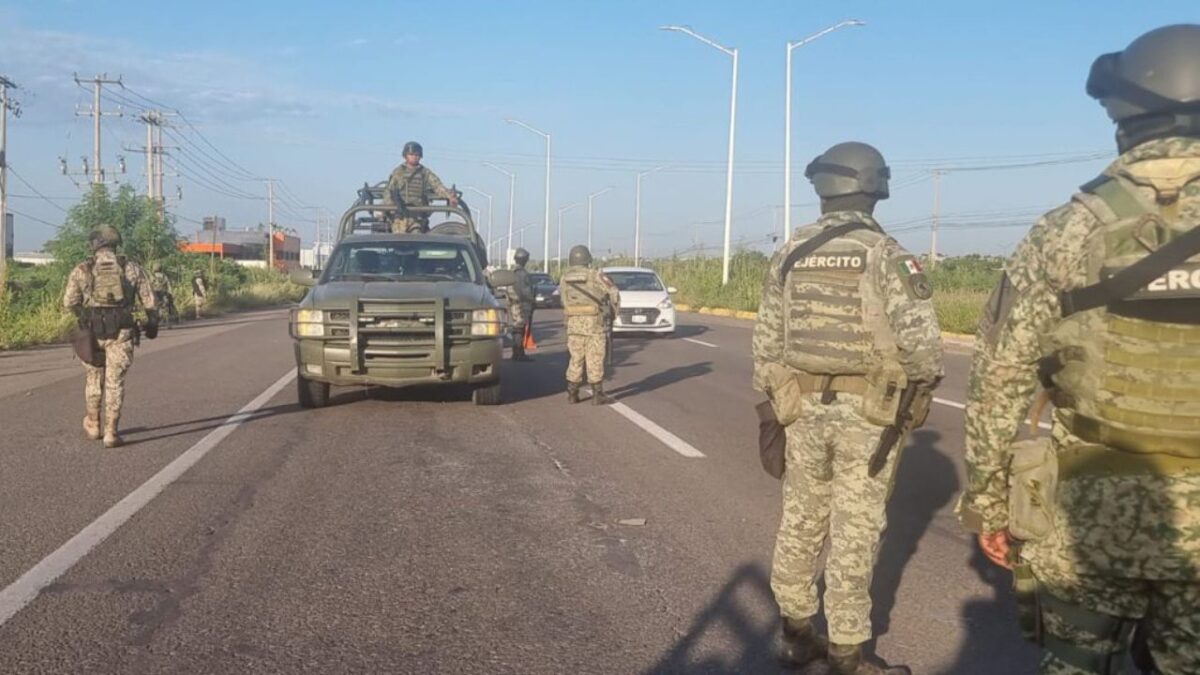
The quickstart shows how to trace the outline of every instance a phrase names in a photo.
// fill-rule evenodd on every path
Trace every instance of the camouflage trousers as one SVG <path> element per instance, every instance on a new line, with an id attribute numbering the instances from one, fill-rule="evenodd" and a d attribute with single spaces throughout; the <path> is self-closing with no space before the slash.
<path id="1" fill-rule="evenodd" d="M 426 220 L 419 218 L 403 217 L 393 219 L 390 230 L 394 233 L 428 233 L 428 224 Z"/>
<path id="2" fill-rule="evenodd" d="M 822 405 L 819 395 L 805 395 L 800 419 L 787 428 L 786 470 L 783 479 L 783 513 L 774 551 L 771 586 L 783 616 L 799 620 L 815 615 L 820 607 L 817 591 L 818 559 L 828 539 L 829 551 L 825 566 L 825 612 L 831 641 L 837 644 L 859 644 L 872 638 L 870 586 L 880 537 L 886 526 L 886 507 L 903 441 L 893 450 L 883 470 L 875 478 L 867 477 L 867 466 L 883 430 L 861 417 L 861 396 L 838 393 L 836 402 Z"/>
<path id="3" fill-rule="evenodd" d="M 530 321 L 533 311 L 532 303 L 521 303 L 516 302 L 509 304 L 508 309 L 510 321 L 514 329 L 524 330 L 526 323 Z"/>
<path id="4" fill-rule="evenodd" d="M 108 423 L 115 425 L 120 417 L 124 394 L 125 377 L 132 361 L 134 349 L 131 330 L 124 328 L 116 339 L 106 339 L 98 340 L 99 347 L 105 352 L 105 367 L 96 367 L 85 363 L 85 404 L 88 415 L 98 414 L 103 405 L 104 420 Z"/>
<path id="5" fill-rule="evenodd" d="M 596 334 L 568 334 L 567 343 L 569 355 L 569 361 L 565 379 L 570 383 L 579 383 L 583 381 L 585 365 L 588 383 L 594 384 L 603 383 L 605 375 L 605 360 L 608 336 L 604 333 Z"/>

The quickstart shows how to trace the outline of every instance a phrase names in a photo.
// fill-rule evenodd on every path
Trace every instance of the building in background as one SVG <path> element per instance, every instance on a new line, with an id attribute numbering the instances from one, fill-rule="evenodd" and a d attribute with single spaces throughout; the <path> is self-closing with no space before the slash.
<path id="1" fill-rule="evenodd" d="M 227 229 L 224 217 L 208 216 L 203 219 L 201 228 L 188 240 L 181 243 L 180 247 L 184 252 L 205 255 L 214 255 L 247 267 L 266 268 L 269 251 L 268 235 L 265 227 L 237 230 Z M 277 230 L 274 234 L 274 256 L 276 270 L 287 271 L 299 265 L 301 249 L 299 238 L 286 232 Z"/>
<path id="2" fill-rule="evenodd" d="M 332 252 L 334 245 L 330 242 L 321 242 L 301 250 L 299 263 L 301 267 L 308 269 L 324 269 L 325 264 Z"/>

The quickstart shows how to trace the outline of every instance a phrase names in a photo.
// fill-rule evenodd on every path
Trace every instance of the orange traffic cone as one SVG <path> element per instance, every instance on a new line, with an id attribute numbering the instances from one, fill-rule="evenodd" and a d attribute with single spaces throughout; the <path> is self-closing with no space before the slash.
<path id="1" fill-rule="evenodd" d="M 524 348 L 526 352 L 531 352 L 536 351 L 537 347 L 533 337 L 531 325 L 527 324 L 525 328 L 524 339 Z"/>

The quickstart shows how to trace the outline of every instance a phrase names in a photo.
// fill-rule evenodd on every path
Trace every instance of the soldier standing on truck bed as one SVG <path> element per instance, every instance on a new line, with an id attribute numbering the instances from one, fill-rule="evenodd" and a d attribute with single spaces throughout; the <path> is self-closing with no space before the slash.
<path id="1" fill-rule="evenodd" d="M 384 194 L 385 203 L 401 207 L 395 214 L 392 225 L 392 232 L 397 233 L 428 232 L 428 217 L 423 215 L 409 214 L 405 212 L 405 207 L 421 207 L 428 206 L 431 195 L 448 200 L 451 206 L 457 206 L 457 196 L 447 188 L 436 174 L 421 163 L 423 156 L 423 149 L 419 142 L 409 141 L 403 148 L 404 163 L 394 169 L 389 178 Z"/>

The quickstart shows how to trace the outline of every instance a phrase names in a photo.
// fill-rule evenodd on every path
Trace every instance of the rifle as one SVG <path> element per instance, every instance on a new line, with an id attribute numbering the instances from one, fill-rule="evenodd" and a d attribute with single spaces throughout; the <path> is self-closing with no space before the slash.
<path id="1" fill-rule="evenodd" d="M 913 415 L 913 406 L 918 396 L 925 388 L 925 383 L 918 381 L 913 381 L 902 391 L 895 419 L 893 423 L 884 428 L 877 447 L 868 464 L 868 476 L 874 478 L 883 468 L 886 464 L 891 452 L 900 439 L 916 425 L 916 421 Z"/>
<path id="2" fill-rule="evenodd" d="M 604 322 L 606 342 L 605 361 L 605 381 L 611 379 L 613 369 L 612 365 L 613 357 L 613 334 L 614 312 L 608 297 L 606 296 L 601 307 L 604 318 Z"/>

